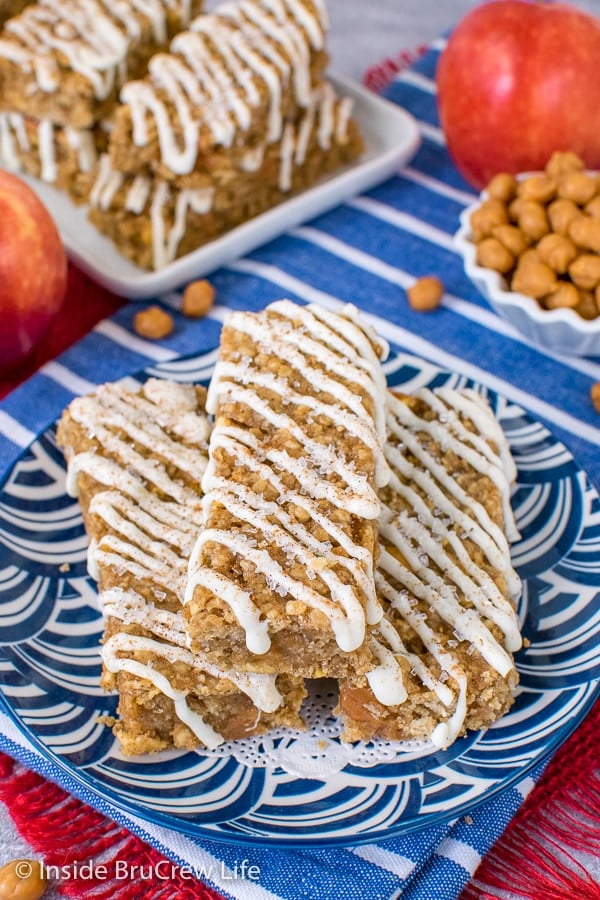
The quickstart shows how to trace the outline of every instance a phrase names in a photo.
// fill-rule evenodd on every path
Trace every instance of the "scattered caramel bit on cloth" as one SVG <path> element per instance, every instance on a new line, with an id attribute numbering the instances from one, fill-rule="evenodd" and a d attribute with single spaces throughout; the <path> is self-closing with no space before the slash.
<path id="1" fill-rule="evenodd" d="M 12 900 L 39 900 L 44 894 L 48 885 L 48 879 L 39 861 L 34 859 L 16 859 L 0 867 L 0 897 Z"/>
<path id="2" fill-rule="evenodd" d="M 215 290 L 212 284 L 206 280 L 196 280 L 187 285 L 184 291 L 182 302 L 181 311 L 184 315 L 193 318 L 202 318 L 210 311 L 215 299 Z"/>
<path id="3" fill-rule="evenodd" d="M 133 327 L 137 334 L 147 339 L 154 340 L 159 340 L 171 334 L 174 328 L 174 321 L 172 316 L 168 312 L 157 306 L 151 306 L 136 313 L 133 322 Z"/>
<path id="4" fill-rule="evenodd" d="M 408 300 L 412 309 L 422 312 L 435 310 L 439 307 L 444 293 L 444 287 L 440 279 L 435 276 L 426 276 L 417 280 L 407 291 Z"/>
<path id="5" fill-rule="evenodd" d="M 600 382 L 596 382 L 591 386 L 590 393 L 590 397 L 595 410 L 600 414 Z"/>
<path id="6" fill-rule="evenodd" d="M 70 571 L 70 564 L 68 563 L 64 563 L 59 566 L 59 571 L 62 573 L 66 573 Z"/>
<path id="7" fill-rule="evenodd" d="M 507 288 L 534 298 L 543 309 L 572 308 L 582 319 L 598 318 L 600 312 L 600 175 L 586 171 L 582 161 L 574 152 L 554 153 L 543 172 L 530 175 L 520 179 L 506 173 L 496 174 L 486 188 L 486 197 L 470 216 L 471 239 L 477 246 L 476 259 L 480 266 L 496 271 L 504 277 Z"/>

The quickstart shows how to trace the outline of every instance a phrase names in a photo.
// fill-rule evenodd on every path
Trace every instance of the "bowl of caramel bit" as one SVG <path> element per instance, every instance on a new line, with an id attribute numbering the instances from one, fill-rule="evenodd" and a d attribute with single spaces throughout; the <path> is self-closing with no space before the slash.
<path id="1" fill-rule="evenodd" d="M 600 173 L 586 171 L 580 158 L 569 152 L 554 153 L 544 171 L 516 175 L 498 174 L 490 182 L 477 201 L 463 211 L 454 243 L 464 260 L 465 272 L 486 298 L 496 313 L 509 321 L 527 338 L 553 352 L 580 356 L 600 355 Z"/>

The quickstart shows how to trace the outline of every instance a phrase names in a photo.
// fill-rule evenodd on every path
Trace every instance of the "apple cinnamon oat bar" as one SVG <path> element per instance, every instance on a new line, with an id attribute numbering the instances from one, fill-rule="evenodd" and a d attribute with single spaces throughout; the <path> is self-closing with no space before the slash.
<path id="1" fill-rule="evenodd" d="M 116 103 L 121 87 L 128 79 L 140 77 L 145 71 L 148 60 L 157 50 L 167 47 L 170 37 L 185 27 L 201 8 L 200 0 L 121 0 L 117 4 L 104 0 L 39 0 L 5 23 L 0 36 L 0 107 L 5 111 L 22 113 L 76 129 L 89 128 L 107 115 Z"/>
<path id="2" fill-rule="evenodd" d="M 375 591 L 373 568 L 380 505 L 376 488 L 384 484 L 389 473 L 383 456 L 385 379 L 379 361 L 386 348 L 350 306 L 337 315 L 314 305 L 304 307 L 282 299 L 258 313 L 233 312 L 223 327 L 219 358 L 209 390 L 208 409 L 216 415 L 209 446 L 209 464 L 202 483 L 205 494 L 204 523 L 190 559 L 184 609 L 192 647 L 220 665 L 242 671 L 285 672 L 309 677 L 338 676 L 367 671 L 372 659 L 367 629 L 382 617 Z"/>
<path id="3" fill-rule="evenodd" d="M 79 496 L 89 543 L 89 569 L 98 582 L 105 618 L 102 686 L 119 693 L 118 720 L 111 723 L 126 755 L 177 747 L 214 746 L 224 740 L 250 736 L 282 724 L 302 727 L 298 712 L 305 692 L 301 678 L 236 673 L 190 651 L 181 608 L 188 558 L 202 522 L 201 477 L 207 462 L 208 421 L 204 412 L 204 390 L 150 378 L 137 394 L 117 384 L 101 386 L 95 394 L 73 400 L 59 423 L 58 440 L 68 459 L 68 489 Z"/>
<path id="4" fill-rule="evenodd" d="M 380 552 L 376 583 L 385 614 L 370 638 L 378 663 L 367 675 L 341 681 L 338 711 L 344 720 L 346 740 L 431 738 L 436 745 L 446 747 L 467 730 L 488 727 L 510 708 L 518 678 L 512 654 L 522 646 L 514 604 L 520 592 L 520 581 L 511 564 L 509 542 L 518 536 L 510 506 L 510 486 L 516 472 L 504 435 L 485 400 L 474 392 L 441 388 L 435 391 L 421 390 L 412 397 L 389 395 L 387 418 L 389 435 L 385 453 L 392 472 L 390 482 L 381 492 Z"/>
<path id="5" fill-rule="evenodd" d="M 180 177 L 174 182 L 149 174 L 128 176 L 114 170 L 108 156 L 102 156 L 89 196 L 91 222 L 103 233 L 113 240 L 121 253 L 143 268 L 159 269 L 254 216 L 272 207 L 314 183 L 323 176 L 353 161 L 362 152 L 362 142 L 356 125 L 351 118 L 351 104 L 348 98 L 339 98 L 331 85 L 326 83 L 314 93 L 311 105 L 300 113 L 297 120 L 285 123 L 281 140 L 244 151 L 239 161 L 223 158 L 220 169 Z"/>
<path id="6" fill-rule="evenodd" d="M 211 14 L 197 16 L 188 30 L 177 35 L 171 43 L 169 53 L 159 53 L 150 61 L 146 78 L 128 83 L 122 91 L 110 145 L 111 165 L 119 172 L 137 174 L 150 167 L 154 173 L 168 180 L 197 171 L 218 177 L 220 169 L 232 160 L 235 167 L 242 168 L 249 152 L 282 139 L 286 122 L 311 105 L 314 89 L 320 85 L 327 60 L 325 48 L 326 12 L 322 0 L 234 0 L 218 5 Z"/>

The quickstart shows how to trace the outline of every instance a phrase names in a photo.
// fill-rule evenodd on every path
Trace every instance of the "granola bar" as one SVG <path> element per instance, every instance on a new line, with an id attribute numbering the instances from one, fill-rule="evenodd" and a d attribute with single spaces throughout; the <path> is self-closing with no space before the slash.
<path id="1" fill-rule="evenodd" d="M 209 447 L 209 466 L 203 478 L 206 518 L 190 559 L 185 601 L 186 620 L 193 647 L 219 664 L 243 671 L 284 672 L 310 677 L 330 677 L 364 671 L 372 664 L 367 628 L 382 617 L 375 593 L 373 567 L 380 507 L 376 488 L 386 482 L 388 471 L 382 452 L 384 379 L 379 358 L 386 349 L 350 306 L 338 315 L 314 305 L 305 308 L 283 299 L 258 313 L 232 312 L 223 328 L 219 358 L 210 387 L 207 408 L 216 416 Z"/>
<path id="2" fill-rule="evenodd" d="M 97 581 L 106 619 L 102 651 L 104 688 L 119 692 L 118 720 L 111 723 L 126 755 L 176 747 L 215 746 L 224 740 L 250 736 L 282 723 L 302 727 L 298 713 L 305 689 L 301 679 L 237 673 L 212 662 L 200 653 L 191 653 L 183 620 L 182 603 L 188 558 L 202 523 L 201 477 L 207 463 L 208 424 L 204 411 L 203 389 L 150 378 L 137 394 L 117 384 L 101 386 L 95 394 L 74 400 L 59 422 L 58 440 L 68 458 L 68 490 L 79 497 L 90 543 L 88 560 L 91 574 Z"/>
<path id="3" fill-rule="evenodd" d="M 90 128 L 113 109 L 124 81 L 144 75 L 148 60 L 158 50 L 167 47 L 171 36 L 186 26 L 201 7 L 199 0 L 190 3 L 185 0 L 123 0 L 116 4 L 105 0 L 39 0 L 5 23 L 0 38 L 0 107 L 7 112 L 18 112 L 76 129 Z"/>
<path id="4" fill-rule="evenodd" d="M 194 171 L 217 171 L 221 159 L 244 157 L 248 149 L 282 140 L 286 120 L 296 118 L 297 110 L 311 106 L 314 89 L 320 85 L 327 60 L 325 49 L 326 12 L 321 0 L 242 0 L 220 4 L 212 14 L 196 17 L 189 30 L 176 35 L 168 53 L 157 54 L 149 63 L 147 77 L 124 86 L 110 144 L 111 164 L 117 171 L 136 174 L 149 167 L 163 178 L 174 178 Z"/>
<path id="5" fill-rule="evenodd" d="M 90 195 L 90 221 L 103 233 L 113 240 L 121 253 L 143 268 L 158 269 L 288 198 L 329 173 L 354 160 L 362 151 L 362 140 L 351 115 L 352 105 L 348 98 L 338 98 L 333 88 L 327 83 L 314 93 L 312 103 L 295 121 L 286 123 L 281 140 L 245 150 L 237 159 L 223 160 L 220 170 L 199 172 L 170 181 L 150 175 L 126 176 L 114 170 L 107 155 L 101 159 Z"/>
<path id="6" fill-rule="evenodd" d="M 376 582 L 385 615 L 370 637 L 379 663 L 366 676 L 342 680 L 338 710 L 345 723 L 345 740 L 369 740 L 375 737 L 397 740 L 430 738 L 437 746 L 446 747 L 467 730 L 488 727 L 511 707 L 518 678 L 512 654 L 522 646 L 514 604 L 520 592 L 520 581 L 511 564 L 509 542 L 518 536 L 510 508 L 510 486 L 516 470 L 500 427 L 486 402 L 476 392 L 441 388 L 435 391 L 421 390 L 411 397 L 389 395 L 387 420 L 390 433 L 385 453 L 393 475 L 381 494 L 380 553 Z"/>

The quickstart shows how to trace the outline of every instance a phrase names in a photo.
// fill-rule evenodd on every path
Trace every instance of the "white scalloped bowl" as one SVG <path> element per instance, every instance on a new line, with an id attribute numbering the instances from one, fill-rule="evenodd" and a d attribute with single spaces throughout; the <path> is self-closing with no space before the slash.
<path id="1" fill-rule="evenodd" d="M 476 245 L 471 239 L 470 216 L 485 198 L 483 193 L 477 202 L 464 209 L 460 217 L 460 227 L 454 238 L 455 246 L 463 258 L 465 272 L 488 301 L 496 313 L 507 320 L 521 333 L 533 342 L 553 352 L 577 356 L 589 356 L 600 355 L 600 316 L 594 320 L 585 320 L 571 309 L 544 310 L 533 298 L 520 293 L 510 291 L 503 276 L 493 270 L 479 266 L 476 261 Z"/>

